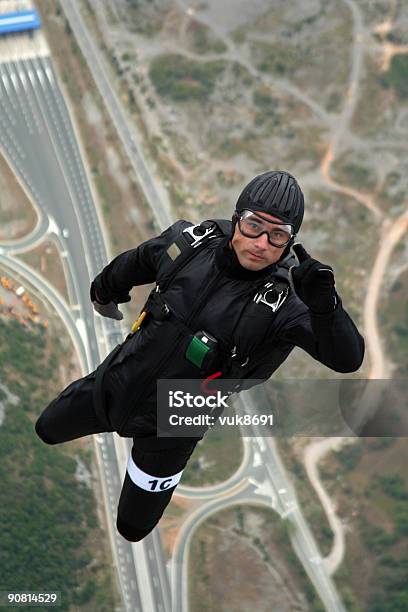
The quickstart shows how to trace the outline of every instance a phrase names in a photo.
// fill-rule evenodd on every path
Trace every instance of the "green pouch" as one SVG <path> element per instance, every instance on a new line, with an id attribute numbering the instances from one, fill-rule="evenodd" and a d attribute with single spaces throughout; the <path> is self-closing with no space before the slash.
<path id="1" fill-rule="evenodd" d="M 201 369 L 209 366 L 210 362 L 214 360 L 218 354 L 218 341 L 211 335 L 207 332 L 203 331 L 198 331 L 191 339 L 187 347 L 185 354 L 186 359 Z"/>

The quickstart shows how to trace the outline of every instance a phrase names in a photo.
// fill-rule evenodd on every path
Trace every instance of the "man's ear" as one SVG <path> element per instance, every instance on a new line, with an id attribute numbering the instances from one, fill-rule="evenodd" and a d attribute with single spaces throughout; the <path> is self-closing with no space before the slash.
<path id="1" fill-rule="evenodd" d="M 239 213 L 236 212 L 238 211 L 235 211 L 232 216 L 232 224 L 230 238 L 229 237 L 230 241 L 231 241 L 235 233 L 235 229 L 239 218 Z M 232 249 L 232 245 L 230 245 L 231 247 Z"/>

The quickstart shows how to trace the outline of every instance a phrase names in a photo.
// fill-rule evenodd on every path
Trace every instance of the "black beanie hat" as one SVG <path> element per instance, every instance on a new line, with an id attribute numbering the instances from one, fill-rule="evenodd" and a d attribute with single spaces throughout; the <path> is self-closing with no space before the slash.
<path id="1" fill-rule="evenodd" d="M 236 212 L 240 212 L 245 209 L 254 210 L 260 210 L 275 216 L 285 222 L 293 225 L 295 234 L 299 231 L 303 219 L 304 211 L 304 196 L 295 178 L 290 174 L 284 171 L 268 171 L 253 178 L 242 191 L 238 199 L 236 206 Z M 233 223 L 233 231 L 235 227 L 235 223 Z M 232 220 L 236 222 L 236 218 Z"/>

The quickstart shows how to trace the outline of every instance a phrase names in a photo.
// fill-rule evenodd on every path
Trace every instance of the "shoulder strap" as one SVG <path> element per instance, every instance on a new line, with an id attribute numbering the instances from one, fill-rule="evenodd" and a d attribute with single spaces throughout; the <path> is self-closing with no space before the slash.
<path id="1" fill-rule="evenodd" d="M 222 219 L 218 220 L 206 220 L 198 224 L 193 224 L 185 228 L 167 250 L 167 253 L 171 259 L 172 263 L 167 273 L 160 279 L 159 286 L 161 292 L 165 291 L 181 268 L 185 266 L 210 240 L 227 235 L 231 228 L 231 222 Z"/>
<path id="2" fill-rule="evenodd" d="M 293 263 L 292 255 L 289 255 L 277 265 L 275 271 L 255 284 L 254 288 L 254 292 L 248 299 L 240 317 L 233 331 L 234 335 L 239 338 L 244 329 L 249 319 L 251 322 L 253 336 L 261 338 L 261 334 L 266 337 L 275 320 L 278 311 L 287 299 L 291 292 L 291 288 L 288 276 L 288 271 L 291 263 Z M 241 347 L 235 346 L 232 351 L 233 360 L 230 360 L 230 378 L 241 378 L 249 370 L 253 367 L 251 362 L 252 356 L 241 352 Z M 264 309 L 268 316 L 260 312 L 260 309 Z"/>

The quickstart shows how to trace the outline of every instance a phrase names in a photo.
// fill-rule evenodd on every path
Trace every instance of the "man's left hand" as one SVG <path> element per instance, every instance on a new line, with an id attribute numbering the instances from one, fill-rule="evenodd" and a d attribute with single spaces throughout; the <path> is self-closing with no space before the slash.
<path id="1" fill-rule="evenodd" d="M 299 266 L 290 268 L 290 274 L 292 278 L 294 288 L 298 296 L 309 308 L 313 312 L 319 314 L 331 313 L 335 309 L 337 302 L 337 297 L 335 289 L 335 282 L 333 269 L 328 265 L 323 264 L 310 256 L 304 248 L 299 242 L 292 247 L 299 261 Z"/>

